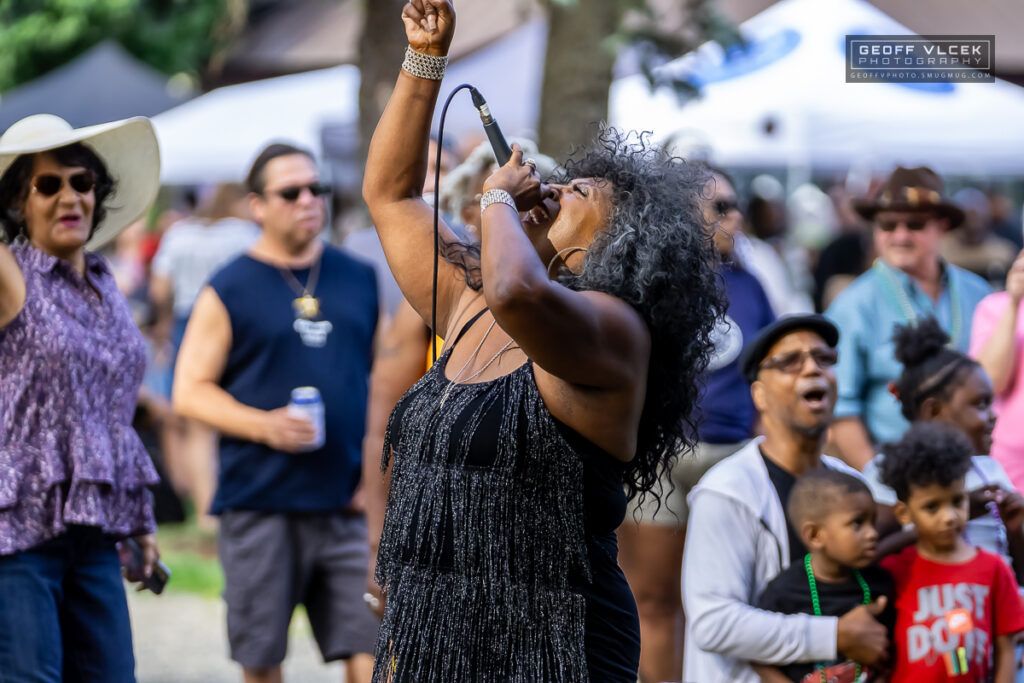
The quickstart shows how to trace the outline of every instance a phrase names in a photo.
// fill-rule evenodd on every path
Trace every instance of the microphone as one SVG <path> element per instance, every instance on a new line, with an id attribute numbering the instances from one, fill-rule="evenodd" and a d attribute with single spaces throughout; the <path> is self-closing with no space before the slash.
<path id="1" fill-rule="evenodd" d="M 494 152 L 498 165 L 503 167 L 511 157 L 512 152 L 497 123 L 493 117 L 485 100 L 478 90 L 470 86 L 471 97 L 474 105 L 478 111 L 486 134 Z"/>

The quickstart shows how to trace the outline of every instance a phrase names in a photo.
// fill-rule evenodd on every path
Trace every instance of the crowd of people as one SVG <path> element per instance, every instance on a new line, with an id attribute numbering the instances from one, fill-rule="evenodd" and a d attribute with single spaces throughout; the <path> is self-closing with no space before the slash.
<path id="1" fill-rule="evenodd" d="M 344 660 L 345 681 L 620 681 L 624 682 L 1023 681 L 1017 638 L 1024 630 L 1024 441 L 1014 424 L 1024 420 L 1021 233 L 1000 195 L 968 187 L 950 197 L 934 170 L 900 167 L 861 194 L 804 187 L 785 203 L 765 176 L 743 186 L 724 169 L 675 156 L 643 135 L 607 129 L 561 166 L 521 139 L 503 166 L 485 141 L 464 158 L 429 131 L 456 19 L 449 0 L 411 0 L 402 13 L 410 48 L 369 149 L 362 192 L 374 226 L 334 246 L 326 238 L 330 192 L 310 151 L 282 142 L 258 150 L 247 178 L 201 191 L 189 213 L 145 217 L 159 190 L 158 141 L 145 118 L 74 129 L 53 115 L 30 115 L 0 138 L 0 681 L 133 681 L 134 659 L 122 576 L 159 591 L 162 582 L 155 524 L 182 519 L 187 498 L 200 526 L 217 534 L 230 654 L 248 683 L 280 681 L 292 613 L 303 604 L 324 661 Z"/>

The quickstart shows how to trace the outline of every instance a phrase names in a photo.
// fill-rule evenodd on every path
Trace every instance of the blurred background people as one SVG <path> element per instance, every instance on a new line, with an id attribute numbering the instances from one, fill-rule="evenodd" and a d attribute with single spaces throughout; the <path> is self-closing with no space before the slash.
<path id="1" fill-rule="evenodd" d="M 324 661 L 345 660 L 346 682 L 366 683 L 371 675 L 378 622 L 363 600 L 368 558 L 366 518 L 351 502 L 361 475 L 361 448 L 365 427 L 368 380 L 378 316 L 378 297 L 374 269 L 318 239 L 325 226 L 327 186 L 322 185 L 311 153 L 287 144 L 273 144 L 259 153 L 246 180 L 250 212 L 262 229 L 257 243 L 219 271 L 200 292 L 184 336 L 175 376 L 174 405 L 184 416 L 203 421 L 220 432 L 219 476 L 211 512 L 220 516 L 218 548 L 225 579 L 224 593 L 231 657 L 241 665 L 246 683 L 280 682 L 289 624 L 297 604 L 304 604 Z M 293 389 L 315 387 L 320 398 L 320 424 L 289 407 Z"/>
<path id="2" fill-rule="evenodd" d="M 754 607 L 768 583 L 789 566 L 803 562 L 807 551 L 788 511 L 789 496 L 800 475 L 821 467 L 851 473 L 848 465 L 822 454 L 836 396 L 835 364 L 839 329 L 819 315 L 783 317 L 751 339 L 740 361 L 764 434 L 712 468 L 689 494 L 690 522 L 685 548 L 682 581 L 684 607 L 687 614 L 683 679 L 688 682 L 719 681 L 757 683 L 761 680 L 749 662 L 778 666 L 796 661 L 830 661 L 839 653 L 872 666 L 886 658 L 889 645 L 885 628 L 874 619 L 881 611 L 879 604 L 857 606 L 839 618 L 771 613 Z"/>
<path id="3" fill-rule="evenodd" d="M 738 260 L 756 277 L 764 290 L 776 314 L 780 316 L 813 312 L 813 304 L 810 298 L 810 276 L 807 270 L 807 255 L 802 249 L 792 244 L 788 235 L 785 205 L 781 202 L 782 186 L 773 176 L 760 175 L 751 183 L 753 195 L 748 202 L 745 220 L 741 220 L 741 229 L 734 234 L 734 251 Z"/>
<path id="4" fill-rule="evenodd" d="M 946 262 L 972 272 L 986 280 L 992 288 L 1001 289 L 1019 248 L 1013 242 L 992 232 L 989 199 L 982 191 L 972 188 L 966 188 L 954 194 L 953 200 L 964 212 L 964 220 L 960 226 L 947 232 L 943 237 L 940 250 L 941 256 Z"/>
<path id="5" fill-rule="evenodd" d="M 821 250 L 814 268 L 814 304 L 817 311 L 826 310 L 838 294 L 869 268 L 875 257 L 870 224 L 866 223 L 853 208 L 853 196 L 844 185 L 836 184 L 829 188 L 828 193 L 835 207 L 839 234 Z"/>
<path id="6" fill-rule="evenodd" d="M 146 361 L 144 341 L 106 261 L 94 252 L 140 216 L 155 198 L 159 180 L 159 149 L 150 121 L 139 117 L 75 130 L 56 115 L 33 115 L 13 124 L 0 139 L 0 222 L 10 247 L 0 246 L 0 676 L 19 681 L 134 681 L 134 657 L 121 566 L 130 580 L 148 578 L 158 557 L 150 487 L 158 477 L 131 423 Z M 119 554 L 114 543 L 128 537 L 136 538 L 143 555 Z"/>
<path id="7" fill-rule="evenodd" d="M 991 294 L 980 302 L 975 312 L 971 333 L 970 353 L 985 369 L 992 381 L 996 397 L 995 410 L 999 417 L 992 435 L 992 457 L 1003 467 L 1018 490 L 1024 490 L 1024 362 L 1020 359 L 1024 348 L 1024 322 L 1020 315 L 1021 302 L 1024 298 L 1024 251 L 1013 262 L 1007 277 L 1005 291 Z"/>
<path id="8" fill-rule="evenodd" d="M 740 356 L 747 342 L 776 319 L 759 280 L 742 267 L 734 251 L 735 237 L 740 234 L 743 220 L 731 178 L 724 172 L 713 168 L 711 181 L 705 186 L 701 201 L 706 222 L 714 231 L 714 241 L 719 258 L 718 276 L 729 302 L 727 312 L 714 334 L 715 348 L 703 382 L 704 387 L 697 410 L 699 416 L 697 442 L 692 453 L 682 453 L 642 505 L 633 500 L 627 510 L 625 522 L 619 527 L 620 561 L 637 601 L 641 630 L 641 679 L 646 682 L 678 681 L 682 671 L 683 616 L 680 580 L 689 509 L 685 498 L 698 481 L 712 466 L 741 448 L 755 433 L 756 416 L 747 381 L 740 370 Z"/>
<path id="9" fill-rule="evenodd" d="M 1004 559 L 1019 580 L 1024 579 L 1024 500 L 999 463 L 989 455 L 996 418 L 992 409 L 994 396 L 992 382 L 982 366 L 963 352 L 948 347 L 949 337 L 933 318 L 925 318 L 916 325 L 898 326 L 895 337 L 895 354 L 904 369 L 894 385 L 903 415 L 910 422 L 942 422 L 962 432 L 969 438 L 974 450 L 971 467 L 966 476 L 965 487 L 971 497 L 970 516 L 965 533 L 971 543 Z M 883 451 L 864 468 L 864 476 L 880 509 L 880 534 L 899 529 L 892 510 L 898 500 L 895 491 L 880 481 L 885 455 Z M 889 546 L 886 553 L 898 551 L 903 547 Z M 905 546 L 916 539 L 911 535 L 903 540 Z M 896 528 L 887 530 L 886 523 Z"/>
<path id="10" fill-rule="evenodd" d="M 1020 248 L 1024 247 L 1024 234 L 1022 234 L 1022 211 L 1019 202 L 1015 204 L 1011 197 L 999 190 L 990 190 L 987 195 L 989 201 L 990 231 L 994 234 L 1010 241 Z"/>
<path id="11" fill-rule="evenodd" d="M 394 315 L 402 299 L 402 294 L 388 264 L 377 231 L 370 227 L 353 232 L 346 237 L 342 247 L 348 252 L 371 264 L 374 268 L 379 285 L 380 307 L 383 322 L 386 326 L 390 318 Z M 448 174 L 459 162 L 459 158 L 453 149 L 447 145 L 441 146 L 441 164 L 437 167 L 437 157 L 438 145 L 435 137 L 431 137 L 428 149 L 428 166 L 423 185 L 423 197 L 433 205 L 435 174 L 435 168 L 439 171 L 439 187 L 443 187 Z"/>
<path id="12" fill-rule="evenodd" d="M 200 203 L 194 216 L 174 223 L 161 238 L 159 247 L 153 260 L 149 294 L 157 312 L 157 326 L 171 327 L 171 343 L 175 354 L 180 346 L 188 319 L 200 291 L 219 268 L 247 250 L 259 238 L 259 229 L 249 218 L 244 188 L 236 183 L 223 183 L 215 187 Z M 192 498 L 199 527 L 211 529 L 216 523 L 209 513 L 214 488 L 216 463 L 216 432 L 200 421 L 185 418 L 175 422 L 177 437 L 165 454 L 169 472 L 180 488 Z"/>
<path id="13" fill-rule="evenodd" d="M 966 352 L 970 336 L 970 326 L 975 307 L 991 288 L 978 276 L 945 262 L 940 255 L 940 242 L 946 230 L 963 222 L 964 212 L 943 196 L 943 182 L 932 169 L 897 167 L 875 198 L 858 201 L 855 206 L 863 218 L 873 221 L 875 251 L 880 255 L 870 270 L 859 277 L 836 297 L 826 313 L 842 331 L 839 365 L 835 368 L 839 391 L 831 440 L 845 462 L 859 469 L 874 457 L 876 443 L 897 440 L 908 425 L 888 387 L 900 375 L 901 368 L 895 357 L 892 336 L 897 324 L 913 323 L 924 316 L 934 316 L 951 337 L 953 347 Z"/>

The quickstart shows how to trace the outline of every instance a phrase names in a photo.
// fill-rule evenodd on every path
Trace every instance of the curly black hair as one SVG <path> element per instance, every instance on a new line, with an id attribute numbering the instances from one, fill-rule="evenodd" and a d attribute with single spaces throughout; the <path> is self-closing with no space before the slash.
<path id="1" fill-rule="evenodd" d="M 688 162 L 651 143 L 649 133 L 624 132 L 603 126 L 590 148 L 572 153 L 553 182 L 566 183 L 579 177 L 608 181 L 612 190 L 612 211 L 607 228 L 599 233 L 585 255 L 581 271 L 576 275 L 563 267 L 557 281 L 575 291 L 600 291 L 622 299 L 640 313 L 649 328 L 652 343 L 645 401 L 639 425 L 637 454 L 626 469 L 626 489 L 631 498 L 650 492 L 677 457 L 693 448 L 697 432 L 697 405 L 703 385 L 703 375 L 713 350 L 712 331 L 716 321 L 725 314 L 727 302 L 718 270 L 720 259 L 714 245 L 711 228 L 704 219 L 701 202 L 712 175 L 705 163 Z M 463 271 L 467 284 L 477 291 L 481 288 L 479 243 L 441 242 L 442 257 Z"/>
<path id="2" fill-rule="evenodd" d="M 726 299 L 718 271 L 718 258 L 711 231 L 704 218 L 701 199 L 711 175 L 704 164 L 689 162 L 651 144 L 647 133 L 622 132 L 608 126 L 600 131 L 593 147 L 565 162 L 563 181 L 584 177 L 603 179 L 611 184 L 613 208 L 607 228 L 599 233 L 585 255 L 579 275 L 563 269 L 558 280 L 571 289 L 601 291 L 623 300 L 639 312 L 648 326 L 652 342 L 645 401 L 640 421 L 637 454 L 626 470 L 626 486 L 630 497 L 649 492 L 678 455 L 692 448 L 696 440 L 696 410 L 702 387 L 702 377 L 713 349 L 712 330 L 726 310 Z"/>
<path id="3" fill-rule="evenodd" d="M 919 420 L 921 406 L 925 399 L 934 397 L 947 401 L 967 373 L 980 365 L 959 350 L 948 346 L 950 338 L 934 317 L 928 316 L 915 325 L 897 325 L 893 337 L 895 344 L 895 357 L 905 367 L 895 384 L 904 417 L 910 421 Z"/>
<path id="4" fill-rule="evenodd" d="M 8 242 L 13 242 L 19 236 L 29 237 L 22 212 L 30 187 L 34 165 L 35 154 L 25 154 L 16 158 L 0 179 L 0 228 Z M 82 167 L 91 171 L 95 177 L 94 195 L 95 203 L 90 238 L 103 220 L 106 214 L 106 200 L 116 193 L 116 182 L 100 158 L 93 150 L 83 143 L 74 143 L 69 145 L 45 152 L 53 156 L 60 165 L 71 167 Z"/>
<path id="5" fill-rule="evenodd" d="M 973 447 L 968 437 L 960 430 L 939 422 L 915 422 L 899 441 L 886 444 L 881 451 L 885 454 L 880 466 L 880 480 L 894 490 L 899 500 L 905 502 L 909 499 L 911 487 L 924 487 L 935 483 L 944 487 L 965 476 L 972 466 Z"/>

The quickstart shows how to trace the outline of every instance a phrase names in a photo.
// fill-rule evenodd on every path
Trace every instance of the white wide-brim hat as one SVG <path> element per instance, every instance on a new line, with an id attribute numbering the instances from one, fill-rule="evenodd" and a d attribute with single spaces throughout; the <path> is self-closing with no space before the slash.
<path id="1" fill-rule="evenodd" d="M 153 202 L 159 189 L 160 159 L 158 143 L 151 123 L 146 117 L 137 117 L 75 129 L 60 117 L 48 114 L 37 114 L 22 119 L 10 126 L 0 138 L 0 178 L 19 156 L 52 150 L 75 143 L 83 143 L 96 153 L 115 182 L 115 190 L 105 201 L 106 215 L 86 245 L 89 250 L 99 249 L 145 213 Z"/>

